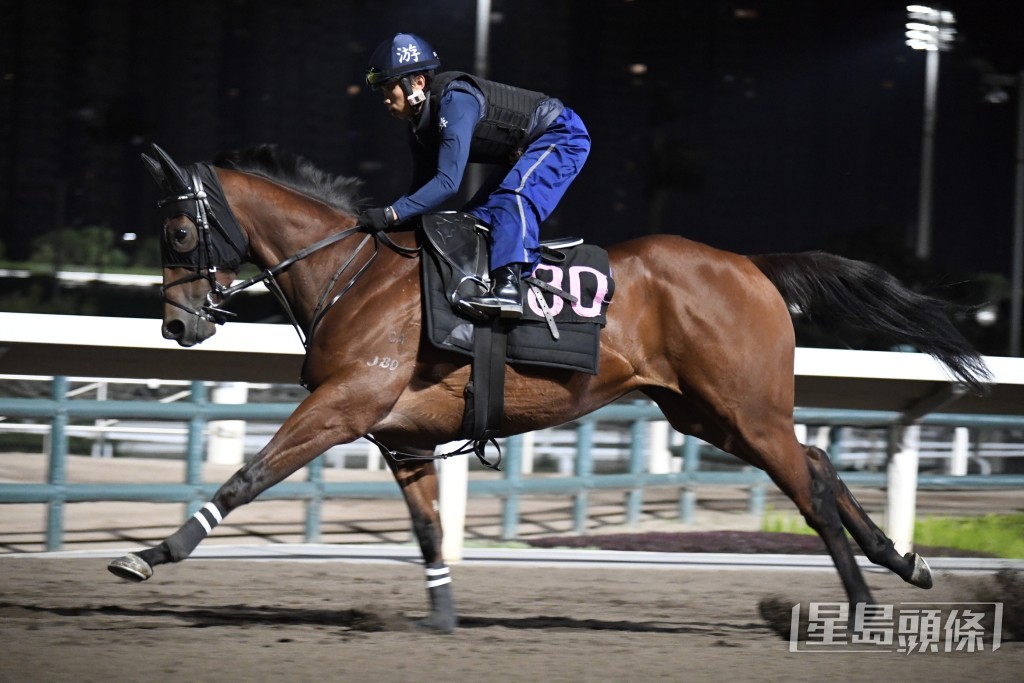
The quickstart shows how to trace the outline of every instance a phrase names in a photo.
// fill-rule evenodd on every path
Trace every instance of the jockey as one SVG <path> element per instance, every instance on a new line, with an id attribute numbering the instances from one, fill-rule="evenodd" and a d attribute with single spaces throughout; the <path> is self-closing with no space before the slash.
<path id="1" fill-rule="evenodd" d="M 539 224 L 549 216 L 574 178 L 579 174 L 591 148 L 590 137 L 581 119 L 558 99 L 455 71 L 436 73 L 441 61 L 428 43 L 415 34 L 399 33 L 379 45 L 371 56 L 365 83 L 380 95 L 392 116 L 408 122 L 415 171 L 411 190 L 388 207 L 367 209 L 360 215 L 359 224 L 379 230 L 439 208 L 458 192 L 469 161 L 501 166 L 476 192 L 465 210 L 490 228 L 491 287 L 487 294 L 465 300 L 482 314 L 516 319 L 522 315 L 521 277 L 530 274 L 539 260 Z"/>

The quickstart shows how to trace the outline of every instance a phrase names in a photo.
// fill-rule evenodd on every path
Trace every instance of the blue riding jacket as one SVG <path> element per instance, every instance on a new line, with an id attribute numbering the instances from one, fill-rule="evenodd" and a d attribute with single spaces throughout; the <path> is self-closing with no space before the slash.
<path id="1" fill-rule="evenodd" d="M 569 185 L 580 171 L 590 150 L 590 137 L 576 113 L 552 97 L 480 79 L 456 71 L 436 75 L 425 102 L 411 123 L 410 142 L 414 163 L 413 189 L 391 205 L 401 221 L 438 209 L 457 194 L 470 159 L 500 166 L 493 176 L 478 191 L 465 209 L 491 228 L 491 270 L 512 263 L 526 264 L 528 273 L 538 260 L 539 224 L 554 210 Z"/>

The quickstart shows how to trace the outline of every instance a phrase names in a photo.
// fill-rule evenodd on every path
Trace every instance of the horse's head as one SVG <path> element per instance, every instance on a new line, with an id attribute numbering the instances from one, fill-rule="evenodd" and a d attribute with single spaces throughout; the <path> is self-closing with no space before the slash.
<path id="1" fill-rule="evenodd" d="M 248 251 L 247 239 L 230 209 L 215 171 L 209 164 L 195 164 L 182 169 L 158 146 L 152 145 L 156 160 L 143 153 L 143 161 L 166 195 L 158 204 L 164 219 L 161 240 L 164 309 L 162 330 L 164 338 L 176 340 L 181 346 L 189 347 L 201 342 L 215 334 L 217 324 L 224 324 L 229 313 L 219 307 Z"/>

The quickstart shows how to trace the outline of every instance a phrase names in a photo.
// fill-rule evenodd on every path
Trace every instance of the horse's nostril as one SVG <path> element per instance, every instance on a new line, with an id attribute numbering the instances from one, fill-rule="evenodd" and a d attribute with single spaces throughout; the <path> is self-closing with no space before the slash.
<path id="1" fill-rule="evenodd" d="M 165 323 L 164 328 L 164 337 L 170 339 L 180 339 L 183 335 L 185 331 L 185 326 L 182 321 L 175 319 Z"/>

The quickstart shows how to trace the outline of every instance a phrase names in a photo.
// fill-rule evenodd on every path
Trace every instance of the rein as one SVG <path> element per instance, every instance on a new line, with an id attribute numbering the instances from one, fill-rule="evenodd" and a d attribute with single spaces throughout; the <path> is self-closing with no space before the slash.
<path id="1" fill-rule="evenodd" d="M 263 270 L 253 277 L 225 288 L 220 288 L 218 294 L 222 297 L 222 301 L 260 282 L 266 282 L 268 288 L 285 310 L 304 347 L 308 351 L 309 345 L 320 322 L 326 313 L 357 280 L 371 263 L 375 260 L 378 252 L 376 248 L 368 260 L 354 275 L 339 294 L 325 306 L 325 302 L 339 277 L 350 266 L 372 235 L 367 233 L 354 251 L 335 273 L 321 294 L 308 335 L 304 335 L 292 308 L 275 277 L 297 262 L 330 245 L 340 241 L 361 231 L 361 227 L 355 226 L 331 235 L 303 249 L 273 266 Z"/>
<path id="2" fill-rule="evenodd" d="M 223 289 L 221 296 L 226 298 L 260 282 L 264 282 L 285 310 L 304 347 L 307 352 L 317 329 L 328 312 L 356 283 L 377 258 L 381 242 L 400 255 L 411 258 L 419 254 L 420 247 L 410 248 L 398 245 L 386 235 L 378 231 L 368 232 L 365 227 L 357 225 L 333 234 L 306 247 L 275 265 L 262 271 L 252 278 Z M 275 277 L 296 263 L 324 248 L 360 232 L 365 233 L 362 239 L 347 259 L 335 272 L 323 289 L 314 311 L 308 334 L 304 335 L 292 308 Z M 369 257 L 349 279 L 339 292 L 329 299 L 330 295 L 342 274 L 350 267 L 371 238 L 374 238 L 373 251 Z M 303 377 L 305 368 L 304 360 Z"/>
<path id="3" fill-rule="evenodd" d="M 201 243 L 205 249 L 192 273 L 161 287 L 164 302 L 215 324 L 225 324 L 228 316 L 236 315 L 221 307 L 230 297 L 263 281 L 284 309 L 306 352 L 317 329 L 327 313 L 351 288 L 377 258 L 381 243 L 403 256 L 412 258 L 419 254 L 421 247 L 408 248 L 398 244 L 382 231 L 369 231 L 363 226 L 357 225 L 333 234 L 310 245 L 250 278 L 228 286 L 221 285 L 215 278 L 216 271 L 234 269 L 213 264 L 213 250 L 211 236 L 211 226 L 217 230 L 239 255 L 237 266 L 247 256 L 240 251 L 214 212 L 199 175 L 193 169 L 190 175 L 192 186 L 187 193 L 166 198 L 158 203 L 160 207 L 177 202 L 194 201 L 196 206 L 196 221 Z M 308 334 L 304 334 L 295 314 L 275 277 L 296 263 L 333 244 L 361 232 L 366 234 L 349 257 L 335 272 L 322 291 L 313 315 Z M 166 295 L 167 289 L 197 280 L 206 279 L 210 286 L 205 303 L 199 311 L 169 299 Z M 375 248 L 367 260 L 333 298 L 329 298 L 342 274 L 348 270 L 372 236 Z M 205 255 L 206 266 L 201 262 Z"/>

